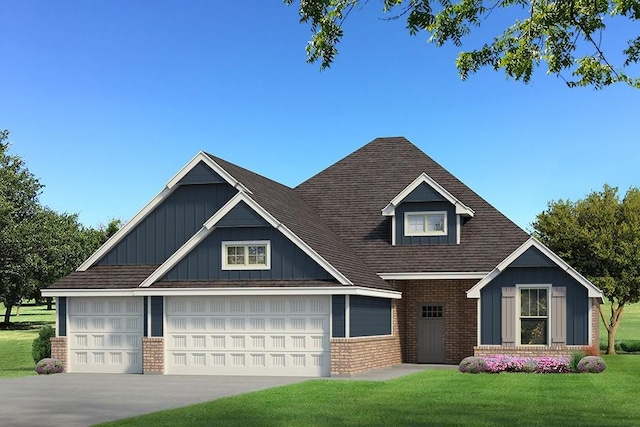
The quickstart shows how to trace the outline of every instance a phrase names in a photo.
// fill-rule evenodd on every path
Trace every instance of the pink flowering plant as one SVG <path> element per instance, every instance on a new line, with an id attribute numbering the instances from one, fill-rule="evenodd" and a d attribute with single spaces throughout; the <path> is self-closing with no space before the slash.
<path id="1" fill-rule="evenodd" d="M 546 373 L 566 373 L 571 372 L 569 365 L 570 363 L 570 358 L 565 356 L 555 357 L 524 357 L 514 356 L 494 355 L 495 356 L 465 358 L 460 364 L 459 369 L 462 372 L 476 373 L 481 372 L 495 373 L 506 372 Z M 476 366 L 482 366 L 484 369 L 470 369 Z"/>
<path id="2" fill-rule="evenodd" d="M 57 359 L 53 358 L 44 358 L 37 363 L 36 368 L 36 372 L 39 374 L 51 374 L 60 373 L 64 371 L 64 367 L 61 361 Z"/>

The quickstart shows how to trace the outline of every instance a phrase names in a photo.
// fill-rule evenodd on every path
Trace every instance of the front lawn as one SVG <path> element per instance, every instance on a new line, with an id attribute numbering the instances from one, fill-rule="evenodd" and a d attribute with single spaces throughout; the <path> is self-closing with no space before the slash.
<path id="1" fill-rule="evenodd" d="M 410 426 L 426 425 L 449 426 L 565 426 L 569 425 L 590 426 L 630 426 L 640 424 L 640 389 L 637 382 L 640 375 L 640 357 L 628 355 L 605 356 L 608 367 L 603 374 L 464 374 L 451 370 L 432 370 L 386 382 L 370 382 L 335 380 L 314 380 L 288 386 L 222 399 L 207 403 L 108 423 L 102 426 L 279 426 Z"/>
<path id="2" fill-rule="evenodd" d="M 20 307 L 19 316 L 15 307 L 12 309 L 11 323 L 8 329 L 0 329 L 0 378 L 8 378 L 24 376 L 35 375 L 35 364 L 31 355 L 32 342 L 38 336 L 38 332 L 41 327 L 47 324 L 54 326 L 55 310 L 46 310 L 46 305 L 37 306 L 33 304 L 25 304 Z M 4 314 L 4 305 L 0 303 L 0 313 Z"/>

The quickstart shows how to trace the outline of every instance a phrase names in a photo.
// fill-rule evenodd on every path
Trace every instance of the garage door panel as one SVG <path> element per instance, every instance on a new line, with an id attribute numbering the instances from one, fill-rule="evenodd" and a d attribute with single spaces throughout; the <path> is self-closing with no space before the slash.
<path id="1" fill-rule="evenodd" d="M 167 354 L 167 369 L 168 373 L 193 374 L 324 376 L 329 375 L 329 296 L 312 297 L 281 297 L 259 298 L 225 297 L 183 297 L 167 298 L 167 333 L 165 343 Z"/>
<path id="2" fill-rule="evenodd" d="M 126 373 L 142 373 L 142 365 L 143 306 L 141 298 L 69 298 L 69 372 Z"/>

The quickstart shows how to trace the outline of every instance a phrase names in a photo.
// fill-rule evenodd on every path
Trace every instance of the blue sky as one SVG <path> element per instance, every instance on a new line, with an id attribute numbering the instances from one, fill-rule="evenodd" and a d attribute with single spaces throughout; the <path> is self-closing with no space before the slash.
<path id="1" fill-rule="evenodd" d="M 376 137 L 405 136 L 523 228 L 527 227 L 552 199 L 578 199 L 607 183 L 625 189 L 639 185 L 640 91 L 619 85 L 600 91 L 566 88 L 563 81 L 539 69 L 530 85 L 505 80 L 504 75 L 486 69 L 463 83 L 455 71 L 456 48 L 439 48 L 426 43 L 427 35 L 409 36 L 401 21 L 381 21 L 376 1 L 349 17 L 339 55 L 331 69 L 320 73 L 318 65 L 307 65 L 304 48 L 309 37 L 309 27 L 298 23 L 297 10 L 276 0 L 249 0 L 241 2 L 179 1 L 68 1 L 4 0 L 0 5 L 0 129 L 11 130 L 12 152 L 24 158 L 31 171 L 46 185 L 40 200 L 58 211 L 78 213 L 85 224 L 95 226 L 115 217 L 127 220 L 143 207 L 185 163 L 201 149 L 293 187 Z M 625 36 L 615 31 L 607 34 L 607 43 Z M 473 47 L 479 39 L 469 39 L 467 46 Z"/>

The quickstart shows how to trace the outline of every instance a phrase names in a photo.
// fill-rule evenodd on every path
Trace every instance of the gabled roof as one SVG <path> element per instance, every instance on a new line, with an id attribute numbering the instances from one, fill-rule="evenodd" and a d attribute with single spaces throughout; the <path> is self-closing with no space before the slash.
<path id="1" fill-rule="evenodd" d="M 488 272 L 528 239 L 529 235 L 419 149 L 403 137 L 378 138 L 296 187 L 295 192 L 365 263 L 374 267 L 377 273 L 438 272 Z M 475 215 L 463 223 L 460 244 L 412 246 L 391 245 L 391 218 L 380 215 L 380 210 L 413 184 L 423 173 L 443 188 L 463 206 L 472 207 Z"/>
<path id="2" fill-rule="evenodd" d="M 480 292 L 482 288 L 488 284 L 514 262 L 529 249 L 533 247 L 538 250 L 550 260 L 554 264 L 559 267 L 587 289 L 589 298 L 599 298 L 602 304 L 604 301 L 604 296 L 601 290 L 569 265 L 546 246 L 533 237 L 530 238 L 500 263 L 486 276 L 470 289 L 467 292 L 467 298 L 480 298 Z"/>
<path id="3" fill-rule="evenodd" d="M 199 165 L 203 163 L 220 176 L 225 181 L 230 185 L 240 191 L 250 192 L 235 178 L 217 164 L 208 156 L 204 152 L 200 151 L 182 168 L 168 181 L 163 189 L 127 223 L 111 237 L 86 260 L 77 268 L 77 271 L 85 271 L 100 260 L 139 224 L 157 207 L 173 193 L 180 183 L 180 181 Z"/>
<path id="4" fill-rule="evenodd" d="M 450 203 L 455 206 L 455 213 L 459 215 L 464 215 L 469 217 L 473 217 L 475 213 L 474 211 L 459 200 L 427 174 L 423 172 L 416 179 L 393 198 L 382 211 L 382 215 L 387 216 L 391 216 L 395 215 L 395 208 L 411 193 L 422 184 L 426 184 L 434 190 Z"/>

